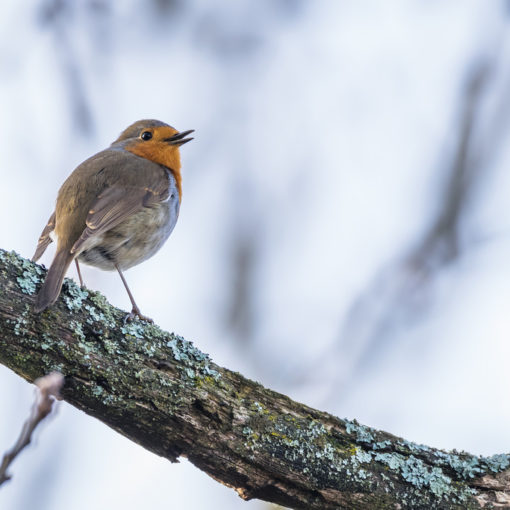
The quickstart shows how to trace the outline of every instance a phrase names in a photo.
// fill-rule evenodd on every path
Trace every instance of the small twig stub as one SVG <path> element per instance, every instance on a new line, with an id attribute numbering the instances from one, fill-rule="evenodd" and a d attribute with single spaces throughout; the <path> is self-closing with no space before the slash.
<path id="1" fill-rule="evenodd" d="M 7 471 L 10 465 L 17 456 L 31 441 L 33 431 L 42 420 L 51 413 L 55 399 L 60 399 L 60 391 L 64 382 L 64 376 L 56 371 L 34 381 L 37 387 L 35 400 L 30 414 L 23 426 L 17 441 L 13 447 L 4 454 L 0 467 L 0 486 L 5 482 L 11 479 L 11 475 Z"/>

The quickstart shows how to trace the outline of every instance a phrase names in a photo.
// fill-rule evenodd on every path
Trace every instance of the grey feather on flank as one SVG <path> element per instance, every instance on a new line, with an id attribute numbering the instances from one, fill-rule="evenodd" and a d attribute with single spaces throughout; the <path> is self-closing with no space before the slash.
<path id="1" fill-rule="evenodd" d="M 163 192 L 154 191 L 148 188 L 133 187 L 111 186 L 104 191 L 91 206 L 86 222 L 87 226 L 77 241 L 76 241 L 71 249 L 71 253 L 78 253 L 86 248 L 88 240 L 93 236 L 98 236 L 112 229 L 137 212 L 146 207 L 150 207 L 165 200 L 169 194 L 168 185 L 164 188 Z"/>
<path id="2" fill-rule="evenodd" d="M 47 247 L 53 240 L 51 237 L 51 233 L 54 231 L 55 225 L 55 212 L 53 212 L 48 221 L 40 236 L 35 252 L 31 260 L 35 262 L 42 256 L 45 251 Z"/>

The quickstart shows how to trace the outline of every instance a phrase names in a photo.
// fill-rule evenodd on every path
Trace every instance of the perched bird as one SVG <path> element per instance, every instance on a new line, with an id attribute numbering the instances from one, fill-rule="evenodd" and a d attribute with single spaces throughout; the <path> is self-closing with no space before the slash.
<path id="1" fill-rule="evenodd" d="M 181 167 L 179 147 L 193 139 L 187 137 L 193 130 L 179 132 L 169 125 L 157 120 L 139 120 L 125 129 L 110 147 L 94 155 L 79 165 L 61 186 L 57 197 L 55 209 L 41 235 L 32 261 L 37 262 L 53 239 L 57 244 L 55 255 L 44 282 L 36 298 L 34 310 L 39 313 L 54 303 L 59 295 L 64 277 L 70 264 L 75 260 L 81 285 L 83 284 L 78 261 L 106 270 L 118 270 L 133 307 L 129 318 L 138 317 L 145 319 L 135 302 L 124 277 L 122 271 L 138 264 L 155 254 L 161 247 L 172 232 L 178 217 L 182 193 L 181 180 Z"/>

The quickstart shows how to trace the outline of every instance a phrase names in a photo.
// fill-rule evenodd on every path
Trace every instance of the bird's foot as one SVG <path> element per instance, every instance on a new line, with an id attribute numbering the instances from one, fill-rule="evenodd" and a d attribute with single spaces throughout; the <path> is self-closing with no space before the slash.
<path id="1" fill-rule="evenodd" d="M 147 321 L 145 322 L 153 323 L 154 321 L 150 318 L 143 315 L 138 308 L 139 307 L 133 307 L 132 311 L 128 314 L 126 315 L 124 319 L 124 323 L 130 322 L 134 320 L 137 318 L 140 320 Z"/>

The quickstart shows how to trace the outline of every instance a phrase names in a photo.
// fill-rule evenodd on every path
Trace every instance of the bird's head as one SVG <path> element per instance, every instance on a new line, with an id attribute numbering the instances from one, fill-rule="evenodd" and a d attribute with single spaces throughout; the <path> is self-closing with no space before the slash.
<path id="1" fill-rule="evenodd" d="M 187 136 L 195 130 L 189 130 L 180 132 L 173 127 L 167 124 L 157 120 L 141 120 L 134 123 L 124 130 L 116 140 L 112 143 L 112 147 L 120 147 L 136 155 L 167 167 L 173 174 L 177 181 L 178 186 L 180 191 L 181 181 L 180 169 L 181 167 L 179 147 L 193 139 Z"/>
<path id="2" fill-rule="evenodd" d="M 124 145 L 135 145 L 139 143 L 151 147 L 159 146 L 159 144 L 166 144 L 162 147 L 176 148 L 192 140 L 194 138 L 185 138 L 195 130 L 191 130 L 180 132 L 173 127 L 163 122 L 156 120 L 150 119 L 148 120 L 141 120 L 134 123 L 125 129 L 113 143 L 112 145 L 124 142 Z"/>

